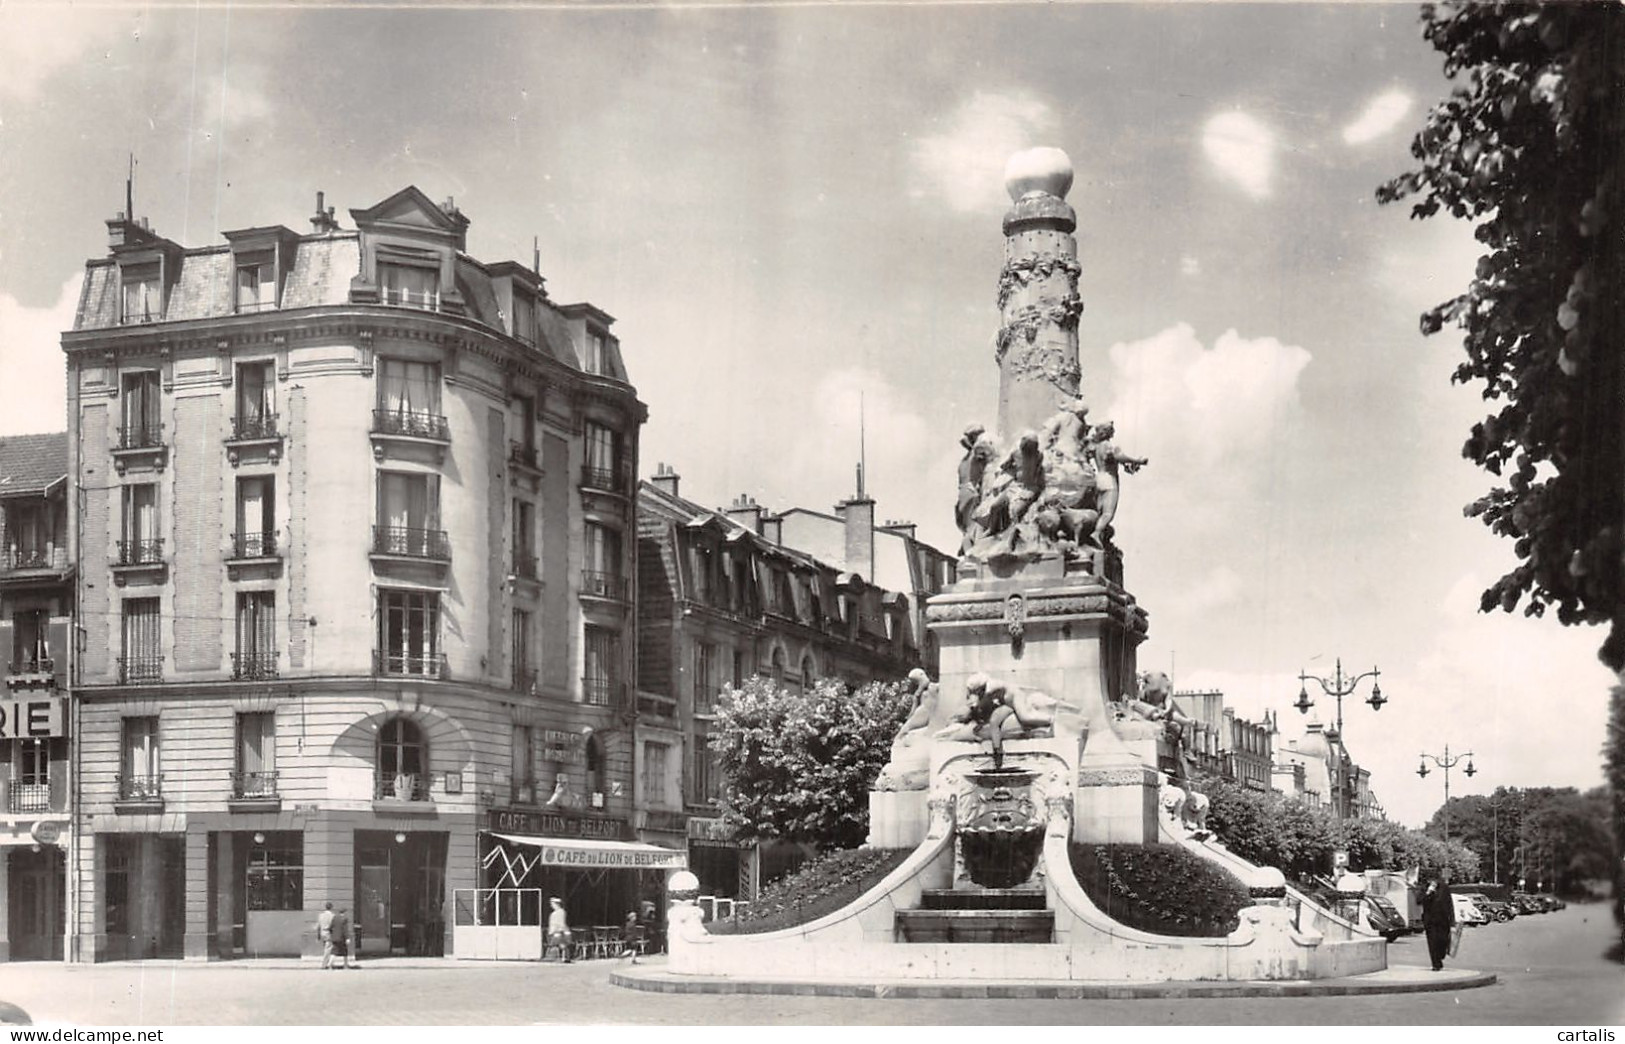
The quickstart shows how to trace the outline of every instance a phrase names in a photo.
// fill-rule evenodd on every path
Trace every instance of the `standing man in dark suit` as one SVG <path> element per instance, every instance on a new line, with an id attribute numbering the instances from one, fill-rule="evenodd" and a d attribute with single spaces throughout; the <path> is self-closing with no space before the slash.
<path id="1" fill-rule="evenodd" d="M 1443 961 L 1448 952 L 1452 930 L 1456 922 L 1453 897 L 1449 889 L 1449 869 L 1441 869 L 1437 877 L 1429 883 L 1422 899 L 1422 918 L 1433 970 L 1438 971 L 1443 969 Z"/>

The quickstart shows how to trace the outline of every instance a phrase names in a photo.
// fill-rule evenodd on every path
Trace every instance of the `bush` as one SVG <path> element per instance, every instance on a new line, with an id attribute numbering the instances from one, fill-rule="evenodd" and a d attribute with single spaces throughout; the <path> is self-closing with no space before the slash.
<path id="1" fill-rule="evenodd" d="M 1176 936 L 1227 936 L 1239 926 L 1239 910 L 1254 903 L 1246 887 L 1226 871 L 1173 844 L 1097 844 L 1073 843 L 1068 848 L 1074 874 L 1094 904 L 1114 919 L 1130 927 L 1157 934 Z"/>
<path id="2" fill-rule="evenodd" d="M 735 919 L 712 922 L 707 927 L 712 934 L 721 935 L 765 933 L 808 923 L 848 905 L 881 881 L 912 853 L 912 849 L 881 849 L 864 847 L 827 852 L 808 860 L 797 871 L 765 887 L 746 912 Z"/>

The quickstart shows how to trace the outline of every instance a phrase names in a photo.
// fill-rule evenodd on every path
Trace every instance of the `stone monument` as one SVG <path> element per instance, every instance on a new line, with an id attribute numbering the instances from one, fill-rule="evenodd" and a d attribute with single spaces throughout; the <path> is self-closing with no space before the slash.
<path id="1" fill-rule="evenodd" d="M 1079 295 L 1075 210 L 1064 200 L 1074 178 L 1068 156 L 1058 149 L 1039 147 L 1012 156 L 1005 173 L 1012 205 L 1003 220 L 1005 248 L 997 295 L 1002 318 L 994 353 L 999 375 L 996 429 L 967 428 L 955 512 L 963 533 L 958 582 L 930 601 L 926 615 L 941 652 L 939 728 L 947 725 L 977 675 L 1018 692 L 1039 692 L 1074 711 L 1044 739 L 1068 747 L 1065 760 L 1076 769 L 1074 836 L 1079 840 L 1146 842 L 1156 839 L 1160 778 L 1117 734 L 1113 725 L 1125 712 L 1120 700 L 1135 693 L 1136 648 L 1146 635 L 1147 617 L 1123 584 L 1122 557 L 1112 540 L 1120 477 L 1148 463 L 1115 447 L 1111 422 L 1090 423 L 1078 347 Z M 1023 744 L 1016 738 L 1009 748 L 1018 755 Z"/>

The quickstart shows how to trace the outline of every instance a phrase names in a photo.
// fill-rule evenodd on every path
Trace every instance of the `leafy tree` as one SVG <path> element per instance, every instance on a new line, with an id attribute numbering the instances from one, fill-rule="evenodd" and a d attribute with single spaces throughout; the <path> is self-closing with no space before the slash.
<path id="1" fill-rule="evenodd" d="M 1609 820 L 1609 798 L 1604 787 L 1582 794 L 1573 788 L 1499 788 L 1491 798 L 1478 795 L 1450 799 L 1450 838 L 1479 854 L 1481 872 L 1488 878 L 1497 868 L 1494 845 L 1500 843 L 1499 871 L 1503 882 L 1525 878 L 1532 888 L 1539 881 L 1541 888 L 1573 895 L 1587 891 L 1587 883 L 1612 877 L 1614 837 Z M 1444 806 L 1435 813 L 1426 830 L 1431 834 L 1442 834 Z"/>
<path id="2" fill-rule="evenodd" d="M 854 690 L 836 680 L 824 679 L 808 691 L 790 691 L 762 678 L 752 678 L 740 689 L 727 688 L 721 696 L 710 740 L 724 779 L 723 800 L 725 818 L 739 829 L 741 837 L 811 843 L 822 848 L 852 848 L 864 842 L 868 827 L 868 791 L 889 757 L 890 743 L 909 709 L 900 684 L 871 683 Z"/>
<path id="3" fill-rule="evenodd" d="M 1410 150 L 1420 166 L 1378 188 L 1381 203 L 1413 198 L 1412 216 L 1425 219 L 1441 210 L 1476 223 L 1476 236 L 1486 249 L 1467 291 L 1422 315 L 1421 326 L 1430 335 L 1453 323 L 1465 332 L 1466 359 L 1455 371 L 1456 382 L 1479 381 L 1495 412 L 1473 427 L 1463 454 L 1504 481 L 1465 510 L 1513 542 L 1519 563 L 1482 595 L 1481 608 L 1513 611 L 1526 596 L 1525 615 L 1540 616 L 1551 606 L 1563 624 L 1612 622 L 1600 656 L 1615 671 L 1625 667 L 1625 353 L 1619 349 L 1625 333 L 1625 250 L 1625 107 L 1625 9 L 1616 3 L 1451 3 L 1423 5 L 1423 35 L 1444 57 L 1444 71 L 1457 83 L 1450 97 L 1434 106 Z"/>

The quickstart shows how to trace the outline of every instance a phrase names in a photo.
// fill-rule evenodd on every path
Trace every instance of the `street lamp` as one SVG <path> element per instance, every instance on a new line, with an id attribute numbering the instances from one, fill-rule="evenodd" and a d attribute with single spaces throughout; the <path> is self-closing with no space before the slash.
<path id="1" fill-rule="evenodd" d="M 1304 715 L 1314 704 L 1307 691 L 1307 681 L 1314 679 L 1326 695 L 1334 697 L 1336 702 L 1335 738 L 1342 747 L 1343 720 L 1342 707 L 1343 697 L 1354 693 L 1360 682 L 1369 677 L 1373 679 L 1372 693 L 1365 701 L 1376 712 L 1388 701 L 1383 695 L 1376 679 L 1380 673 L 1377 668 L 1351 676 L 1343 675 L 1340 657 L 1335 660 L 1334 675 L 1330 679 L 1300 671 L 1300 694 L 1294 706 Z M 1346 765 L 1340 765 L 1338 786 L 1342 794 L 1341 800 L 1334 801 L 1334 811 L 1339 818 L 1345 817 L 1349 801 Z M 1342 761 L 1348 761 L 1345 746 Z"/>
<path id="2" fill-rule="evenodd" d="M 1417 773 L 1419 777 L 1424 778 L 1429 774 L 1428 760 L 1444 770 L 1444 841 L 1449 842 L 1449 775 L 1450 769 L 1465 759 L 1466 765 L 1463 771 L 1469 778 L 1477 773 L 1471 759 L 1474 753 L 1470 751 L 1452 756 L 1447 743 L 1442 757 L 1424 752 L 1420 754 L 1421 761 Z"/>

